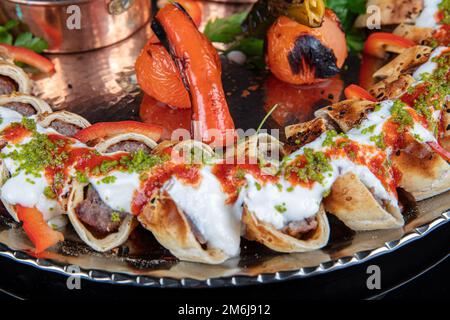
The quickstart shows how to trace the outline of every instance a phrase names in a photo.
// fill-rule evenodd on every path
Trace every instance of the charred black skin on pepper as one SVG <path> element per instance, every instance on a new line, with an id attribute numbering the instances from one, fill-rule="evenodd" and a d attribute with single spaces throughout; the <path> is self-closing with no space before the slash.
<path id="1" fill-rule="evenodd" d="M 175 53 L 172 46 L 167 37 L 167 34 L 164 28 L 157 18 L 156 16 L 152 19 L 151 27 L 152 31 L 153 31 L 161 43 L 167 51 L 176 65 L 179 70 L 185 70 L 186 63 L 182 57 L 178 57 Z M 185 88 L 190 95 L 190 89 L 188 80 L 186 77 L 185 72 L 180 72 L 181 79 L 183 84 Z M 192 19 L 185 9 L 184 9 L 178 2 L 171 3 L 178 8 L 194 23 Z"/>
<path id="2" fill-rule="evenodd" d="M 306 64 L 315 67 L 315 78 L 326 78 L 331 77 L 339 73 L 340 71 L 336 64 L 337 60 L 332 50 L 324 46 L 319 40 L 312 36 L 308 35 L 302 35 L 297 38 L 294 44 L 294 48 L 290 52 L 287 57 L 291 70 L 294 74 L 298 74 L 303 71 L 302 60 L 304 60 Z"/>

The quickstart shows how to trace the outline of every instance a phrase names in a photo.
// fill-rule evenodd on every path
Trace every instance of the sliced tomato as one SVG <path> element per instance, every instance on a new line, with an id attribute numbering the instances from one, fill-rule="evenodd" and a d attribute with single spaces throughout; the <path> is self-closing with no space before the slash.
<path id="1" fill-rule="evenodd" d="M 162 130 L 161 126 L 152 125 L 136 121 L 122 121 L 118 122 L 102 122 L 96 123 L 78 132 L 74 137 L 84 143 L 87 143 L 111 136 L 124 133 L 136 133 L 145 135 L 156 141 L 157 141 L 161 138 Z"/>
<path id="2" fill-rule="evenodd" d="M 62 233 L 54 230 L 47 224 L 43 217 L 41 212 L 35 208 L 24 207 L 20 205 L 16 205 L 15 207 L 19 220 L 23 223 L 23 227 L 28 237 L 35 246 L 35 252 L 38 253 L 42 252 L 51 247 L 55 245 L 59 242 L 64 240 L 64 237 Z"/>
<path id="3" fill-rule="evenodd" d="M 367 39 L 364 46 L 364 53 L 376 57 L 381 58 L 385 58 L 387 53 L 386 52 L 386 47 L 391 46 L 403 48 L 408 48 L 412 47 L 416 45 L 413 41 L 394 34 L 382 32 L 377 32 L 371 34 Z"/>
<path id="4" fill-rule="evenodd" d="M 367 100 L 375 102 L 377 101 L 370 93 L 363 88 L 357 85 L 352 84 L 345 88 L 344 93 L 346 98 L 349 99 L 354 99 Z"/>
<path id="5" fill-rule="evenodd" d="M 284 16 L 279 17 L 272 25 L 267 33 L 267 41 L 266 58 L 267 64 L 271 72 L 280 80 L 296 85 L 307 84 L 311 84 L 323 78 L 328 78 L 338 73 L 338 69 L 342 67 L 348 55 L 348 52 L 344 33 L 341 29 L 339 20 L 333 11 L 327 9 L 323 21 L 322 26 L 317 28 L 311 28 L 301 24 Z M 331 50 L 333 53 L 335 60 L 329 59 L 324 60 L 319 51 L 312 49 L 311 45 L 301 42 L 300 39 L 313 39 L 325 48 Z M 322 66 L 326 66 L 327 72 L 322 75 L 317 71 L 319 62 Z M 309 53 L 300 55 L 296 52 L 302 50 Z"/>
<path id="6" fill-rule="evenodd" d="M 428 145 L 438 154 L 445 160 L 449 162 L 450 162 L 450 152 L 445 149 L 439 144 L 436 142 L 427 142 Z"/>
<path id="7" fill-rule="evenodd" d="M 178 129 L 183 129 L 185 133 L 190 133 L 191 119 L 191 111 L 188 109 L 174 109 L 163 103 L 145 94 L 140 107 L 139 116 L 143 122 L 153 125 L 161 126 L 163 130 L 161 138 L 165 140 L 172 140 L 173 136 L 171 135 Z"/>
<path id="8" fill-rule="evenodd" d="M 54 64 L 50 60 L 35 52 L 29 49 L 22 47 L 13 46 L 6 44 L 0 44 L 0 47 L 7 49 L 13 60 L 17 62 L 21 62 L 31 66 L 45 73 L 50 73 L 55 70 Z"/>
<path id="9" fill-rule="evenodd" d="M 142 90 L 147 94 L 164 103 L 177 108 L 190 108 L 191 104 L 188 92 L 184 86 L 178 70 L 169 54 L 162 44 L 158 43 L 153 43 L 154 38 L 152 37 L 141 52 L 136 61 L 135 66 L 137 80 Z"/>

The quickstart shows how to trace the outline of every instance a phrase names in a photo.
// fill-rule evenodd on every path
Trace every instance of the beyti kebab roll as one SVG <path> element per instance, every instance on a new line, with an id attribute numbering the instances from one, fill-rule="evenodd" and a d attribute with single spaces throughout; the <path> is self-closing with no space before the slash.
<path id="1" fill-rule="evenodd" d="M 15 92 L 20 92 L 26 94 L 30 94 L 32 87 L 32 83 L 28 76 L 23 69 L 15 65 L 13 61 L 2 56 L 0 58 L 0 95 L 7 95 L 11 94 Z"/>
<path id="2" fill-rule="evenodd" d="M 151 151 L 158 144 L 153 139 L 154 135 L 132 132 L 113 135 L 101 140 L 95 147 L 99 155 L 84 160 L 80 160 L 74 168 L 72 173 L 76 178 L 72 183 L 68 206 L 68 213 L 70 221 L 77 233 L 84 242 L 96 251 L 104 252 L 112 249 L 125 242 L 137 224 L 135 217 L 136 211 L 133 211 L 133 197 L 139 188 L 142 178 L 138 173 L 148 165 L 153 165 L 154 160 L 150 155 Z"/>
<path id="3" fill-rule="evenodd" d="M 68 184 L 70 180 L 66 179 L 66 169 L 74 159 L 71 155 L 71 151 L 78 142 L 62 135 L 51 127 L 45 128 L 38 123 L 37 118 L 43 115 L 42 111 L 51 112 L 50 108 L 43 102 L 37 99 L 28 97 L 26 106 L 35 108 L 35 115 L 26 117 L 14 110 L 0 106 L 0 114 L 2 121 L 0 126 L 2 146 L 1 153 L 1 199 L 5 207 L 14 219 L 23 223 L 24 229 L 30 239 L 34 244 L 38 253 L 62 240 L 64 235 L 56 230 L 65 225 L 65 207 L 67 196 Z M 29 110 L 19 108 L 23 111 Z"/>
<path id="4" fill-rule="evenodd" d="M 245 153 L 249 160 L 257 156 L 255 164 L 237 165 L 234 169 L 234 179 L 242 178 L 243 184 L 235 184 L 239 189 L 239 205 L 243 207 L 242 220 L 244 237 L 261 243 L 274 251 L 287 253 L 312 251 L 323 247 L 327 244 L 330 230 L 327 217 L 320 200 L 316 199 L 315 195 L 322 192 L 293 182 L 280 168 L 280 164 L 275 163 L 272 154 L 284 149 L 279 141 L 269 136 L 250 137 L 246 144 Z M 228 172 L 228 181 L 233 179 Z M 256 154 L 253 150 L 259 150 Z"/>
<path id="5" fill-rule="evenodd" d="M 417 114 L 419 120 L 431 134 L 432 138 L 421 141 L 413 141 L 407 148 L 403 148 L 393 159 L 400 170 L 409 173 L 403 175 L 401 184 L 406 189 L 414 193 L 418 200 L 424 199 L 447 190 L 449 182 L 448 166 L 445 162 L 449 160 L 450 140 L 450 128 L 449 99 L 450 91 L 448 83 L 450 64 L 450 51 L 448 47 L 439 47 L 433 50 L 429 47 L 417 46 L 408 49 L 375 73 L 374 77 L 385 78 L 371 87 L 370 92 L 380 100 L 389 99 L 397 99 L 412 108 Z"/>
<path id="6" fill-rule="evenodd" d="M 396 187 L 396 172 L 391 166 L 388 154 L 377 147 L 372 145 L 359 135 L 337 133 L 332 124 L 321 118 L 317 118 L 309 122 L 285 128 L 288 142 L 292 146 L 303 146 L 303 155 L 302 164 L 299 171 L 298 166 L 294 167 L 297 174 L 304 179 L 307 174 L 320 183 L 313 187 L 322 192 L 324 206 L 326 211 L 334 214 L 349 227 L 354 230 L 372 230 L 398 228 L 403 226 L 404 222 L 397 198 Z M 290 158 L 294 157 L 299 151 L 292 153 Z M 322 197 L 316 197 L 318 201 Z"/>
<path id="7" fill-rule="evenodd" d="M 137 198 L 141 199 L 143 209 L 138 218 L 142 225 L 152 233 L 160 244 L 168 249 L 173 255 L 182 260 L 214 264 L 218 264 L 238 255 L 240 251 L 240 232 L 239 207 L 235 206 L 236 198 L 230 199 L 219 178 L 215 173 L 215 160 L 213 150 L 208 146 L 197 141 L 186 141 L 179 143 L 171 142 L 161 143 L 154 152 L 167 159 L 161 165 L 154 167 L 148 174 L 148 178 L 144 183 L 141 193 Z"/>
<path id="8" fill-rule="evenodd" d="M 425 199 L 446 191 L 450 188 L 450 168 L 447 162 L 448 154 L 444 149 L 440 147 L 435 135 L 419 112 L 399 99 L 400 100 L 388 100 L 378 103 L 359 100 L 352 100 L 344 101 L 318 111 L 316 115 L 330 119 L 346 134 L 353 137 L 358 137 L 359 141 L 375 146 L 387 152 L 393 164 L 399 171 L 399 186 L 409 192 L 418 200 Z"/>
<path id="9" fill-rule="evenodd" d="M 406 50 L 390 62 L 375 73 L 374 77 L 382 80 L 374 84 L 368 91 L 379 100 L 394 99 L 399 99 L 411 106 L 423 117 L 431 131 L 437 132 L 436 136 L 443 147 L 450 151 L 450 113 L 447 111 L 449 107 L 449 91 L 448 80 L 450 64 L 450 49 L 447 47 L 438 47 L 433 50 L 429 47 L 423 46 L 416 46 Z"/>

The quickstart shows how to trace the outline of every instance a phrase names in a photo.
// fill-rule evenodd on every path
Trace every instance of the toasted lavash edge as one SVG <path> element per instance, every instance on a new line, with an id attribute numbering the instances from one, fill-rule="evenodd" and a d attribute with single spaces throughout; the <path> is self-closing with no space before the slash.
<path id="1" fill-rule="evenodd" d="M 157 142 L 145 135 L 140 134 L 136 133 L 124 133 L 109 137 L 106 139 L 101 141 L 95 145 L 96 150 L 100 152 L 105 152 L 110 147 L 121 142 L 128 141 L 134 141 L 143 143 L 152 150 L 158 145 Z"/>
<path id="2" fill-rule="evenodd" d="M 401 152 L 397 155 L 392 156 L 393 165 L 397 167 L 402 172 L 402 176 L 399 185 L 407 191 L 411 193 L 417 201 L 424 200 L 440 194 L 450 190 L 450 165 L 441 157 L 434 152 L 430 152 L 431 157 L 419 158 L 407 152 Z"/>
<path id="3" fill-rule="evenodd" d="M 373 111 L 377 103 L 371 101 L 355 99 L 351 99 L 349 100 L 345 100 L 340 102 L 317 110 L 314 114 L 316 116 L 324 119 L 331 124 L 334 124 L 344 132 L 347 132 L 353 128 L 361 123 L 367 116 L 367 114 Z"/>
<path id="4" fill-rule="evenodd" d="M 80 183 L 77 181 L 73 181 L 71 191 L 69 196 L 67 213 L 70 221 L 74 229 L 83 242 L 96 251 L 101 252 L 105 252 L 119 246 L 124 243 L 137 225 L 136 219 L 132 214 L 128 214 L 122 222 L 118 231 L 110 234 L 102 239 L 96 238 L 84 225 L 78 218 L 76 211 L 77 206 L 84 200 L 84 188 L 90 184 L 88 183 Z"/>
<path id="5" fill-rule="evenodd" d="M 0 106 L 3 106 L 11 102 L 18 102 L 28 104 L 32 106 L 35 110 L 37 115 L 45 114 L 49 114 L 53 112 L 52 109 L 48 103 L 41 99 L 31 95 L 19 92 L 15 92 L 9 95 L 0 95 Z"/>
<path id="6" fill-rule="evenodd" d="M 26 94 L 30 94 L 32 87 L 32 83 L 30 79 L 23 69 L 10 62 L 6 60 L 0 59 L 0 75 L 5 76 L 10 78 L 16 82 L 18 86 L 18 92 Z"/>
<path id="7" fill-rule="evenodd" d="M 40 125 L 46 128 L 50 126 L 53 121 L 58 120 L 74 125 L 82 129 L 89 127 L 91 125 L 90 122 L 83 117 L 77 114 L 63 110 L 61 111 L 52 112 L 50 113 L 46 112 L 38 115 L 37 120 Z"/>
<path id="8" fill-rule="evenodd" d="M 331 189 L 330 195 L 324 199 L 324 203 L 326 211 L 334 215 L 350 228 L 356 231 L 360 231 L 401 228 L 404 224 L 404 220 L 399 208 L 391 205 L 385 210 L 374 197 L 369 190 L 354 173 L 347 173 L 336 180 Z"/>
<path id="9" fill-rule="evenodd" d="M 196 238 L 189 221 L 185 215 L 167 195 L 161 194 L 152 201 L 154 202 L 149 202 L 138 217 L 138 220 L 144 228 L 150 231 L 161 245 L 170 251 L 172 255 L 181 260 L 186 261 L 211 264 L 220 264 L 232 257 L 220 249 L 207 247 L 203 248 Z"/>
<path id="10" fill-rule="evenodd" d="M 432 47 L 418 45 L 407 49 L 402 52 L 396 57 L 385 65 L 379 69 L 373 74 L 373 78 L 382 79 L 397 79 L 400 75 L 415 69 L 417 67 L 427 62 L 432 51 Z"/>
<path id="11" fill-rule="evenodd" d="M 245 232 L 244 237 L 250 240 L 256 241 L 277 252 L 290 253 L 314 251 L 327 245 L 329 239 L 330 231 L 329 223 L 323 206 L 321 206 L 316 216 L 318 225 L 313 235 L 309 239 L 301 240 L 286 234 L 269 224 L 259 220 L 257 217 L 244 206 L 242 221 L 245 227 Z"/>

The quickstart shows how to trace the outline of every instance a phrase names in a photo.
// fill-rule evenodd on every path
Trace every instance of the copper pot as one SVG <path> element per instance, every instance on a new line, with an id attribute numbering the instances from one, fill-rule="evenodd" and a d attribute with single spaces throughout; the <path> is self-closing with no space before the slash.
<path id="1" fill-rule="evenodd" d="M 0 0 L 0 7 L 5 18 L 19 20 L 29 27 L 34 34 L 46 40 L 49 45 L 47 52 L 62 53 L 86 51 L 111 45 L 128 37 L 149 21 L 151 14 L 151 0 Z"/>

